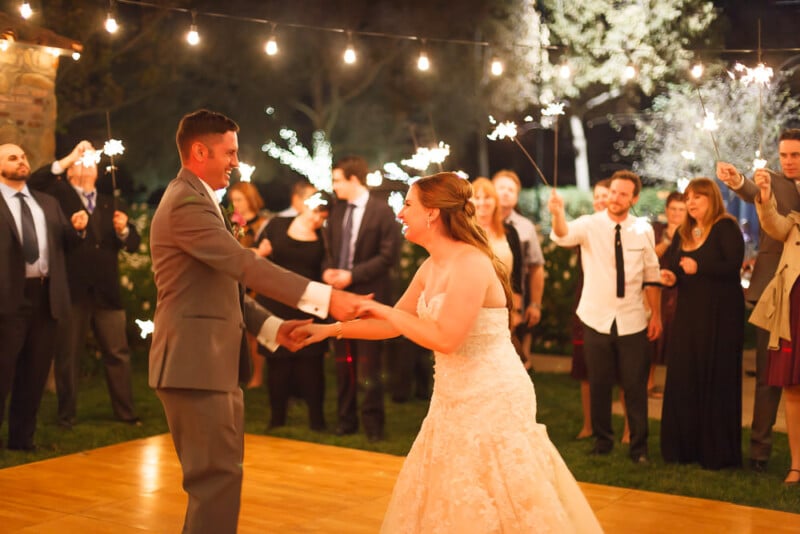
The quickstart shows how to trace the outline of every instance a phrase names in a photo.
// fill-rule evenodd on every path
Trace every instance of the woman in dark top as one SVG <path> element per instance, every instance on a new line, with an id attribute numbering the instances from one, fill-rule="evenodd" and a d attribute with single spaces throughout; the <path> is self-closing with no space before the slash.
<path id="1" fill-rule="evenodd" d="M 703 468 L 712 469 L 741 466 L 741 406 L 744 300 L 739 278 L 744 252 L 743 238 L 736 220 L 726 213 L 720 190 L 709 178 L 695 178 L 686 188 L 687 219 L 676 233 L 665 255 L 667 267 L 661 274 L 665 285 L 678 287 L 677 304 L 672 337 L 668 346 L 668 364 L 662 411 L 661 442 L 662 456 L 666 462 L 699 463 Z"/>
<path id="2" fill-rule="evenodd" d="M 270 428 L 285 426 L 290 394 L 296 393 L 304 399 L 308 407 L 309 425 L 312 430 L 321 431 L 325 429 L 323 410 L 324 386 L 323 357 L 328 344 L 320 341 L 293 353 L 281 346 L 273 353 L 260 346 L 261 353 L 267 357 L 267 385 L 271 411 Z M 271 252 L 268 258 L 275 263 L 312 280 L 320 281 L 325 250 L 321 229 L 329 210 L 329 197 L 322 193 L 316 193 L 305 201 L 305 208 L 295 218 L 281 217 L 272 219 L 260 237 L 259 241 L 268 240 Z M 275 314 L 285 319 L 304 319 L 312 316 L 278 302 L 259 295 L 256 300 Z"/>

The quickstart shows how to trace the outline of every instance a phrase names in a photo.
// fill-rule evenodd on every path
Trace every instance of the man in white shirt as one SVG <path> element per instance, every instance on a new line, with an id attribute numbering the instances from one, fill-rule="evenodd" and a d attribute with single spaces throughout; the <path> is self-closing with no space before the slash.
<path id="1" fill-rule="evenodd" d="M 647 463 L 648 422 L 647 417 L 647 381 L 650 362 L 647 341 L 658 338 L 662 330 L 660 311 L 659 264 L 654 248 L 654 234 L 650 225 L 629 215 L 629 210 L 638 200 L 641 184 L 639 177 L 630 171 L 618 171 L 612 174 L 607 209 L 566 223 L 563 199 L 554 190 L 549 201 L 552 223 L 551 239 L 562 247 L 580 246 L 585 281 L 576 314 L 584 325 L 584 346 L 591 393 L 591 418 L 595 441 L 592 454 L 609 454 L 614 442 L 611 421 L 611 398 L 613 386 L 618 379 L 625 393 L 630 432 L 630 457 L 636 463 Z M 643 287 L 652 315 L 648 318 L 642 294 Z"/>

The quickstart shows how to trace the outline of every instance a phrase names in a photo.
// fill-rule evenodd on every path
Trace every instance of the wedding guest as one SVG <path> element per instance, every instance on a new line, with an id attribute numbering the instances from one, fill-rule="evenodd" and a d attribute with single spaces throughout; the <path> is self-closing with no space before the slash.
<path id="1" fill-rule="evenodd" d="M 572 354 L 571 377 L 580 381 L 581 400 L 583 420 L 583 425 L 576 437 L 578 440 L 588 438 L 593 435 L 591 423 L 591 405 L 589 384 L 584 351 L 583 324 L 576 314 L 574 315 L 572 325 Z M 609 192 L 610 179 L 606 178 L 597 182 L 593 189 L 593 208 L 595 213 L 604 211 L 606 209 Z M 582 291 L 583 285 L 583 271 L 580 253 L 580 248 L 577 249 L 579 278 L 576 285 L 574 308 L 577 309 Z M 626 416 L 623 434 L 623 442 L 629 442 L 629 428 Z M 627 441 L 624 436 L 628 436 Z"/>
<path id="2" fill-rule="evenodd" d="M 366 185 L 368 167 L 364 159 L 357 156 L 347 156 L 334 163 L 332 173 L 332 186 L 339 201 L 332 208 L 324 231 L 329 251 L 323 270 L 323 280 L 334 287 L 364 294 L 372 294 L 379 302 L 387 302 L 391 293 L 391 271 L 397 264 L 402 236 L 393 211 L 384 199 L 370 193 Z M 372 443 L 384 439 L 385 415 L 383 393 L 382 362 L 383 342 L 369 340 L 335 340 L 334 347 L 336 358 L 338 420 L 336 430 L 337 435 L 355 434 L 358 430 L 358 392 L 362 389 L 361 419 L 367 439 Z"/>
<path id="3" fill-rule="evenodd" d="M 294 182 L 291 192 L 290 201 L 290 205 L 285 209 L 277 213 L 277 217 L 295 217 L 302 211 L 305 200 L 316 192 L 316 188 L 307 179 L 303 178 Z"/>
<path id="4" fill-rule="evenodd" d="M 788 485 L 797 485 L 800 481 L 800 211 L 792 211 L 786 217 L 777 211 L 777 204 L 771 185 L 773 178 L 766 169 L 758 169 L 753 176 L 760 191 L 755 203 L 762 229 L 774 239 L 785 243 L 775 276 L 764 290 L 750 317 L 750 322 L 769 332 L 767 382 L 770 386 L 782 388 L 785 394 L 785 410 L 791 465 L 784 482 Z M 795 158 L 800 164 L 800 150 Z"/>
<path id="5" fill-rule="evenodd" d="M 239 182 L 228 188 L 228 194 L 233 210 L 231 217 L 237 239 L 241 245 L 247 248 L 255 247 L 257 237 L 267 223 L 267 219 L 261 212 L 264 202 L 258 190 L 252 183 L 244 182 Z M 263 383 L 264 356 L 260 352 L 256 338 L 248 332 L 247 339 L 250 349 L 252 368 L 252 377 L 246 387 L 250 389 L 260 387 Z"/>
<path id="6" fill-rule="evenodd" d="M 522 256 L 522 294 L 523 318 L 514 335 L 520 340 L 526 368 L 532 368 L 531 344 L 533 329 L 541 320 L 541 307 L 544 290 L 544 258 L 541 248 L 539 235 L 533 222 L 518 211 L 519 195 L 521 191 L 521 181 L 514 171 L 504 169 L 495 173 L 492 178 L 498 197 L 498 206 L 505 223 L 510 224 L 518 232 Z"/>
<path id="7" fill-rule="evenodd" d="M 670 341 L 661 422 L 661 452 L 665 461 L 675 463 L 698 463 L 707 470 L 741 466 L 742 352 L 743 344 L 744 302 L 740 279 L 744 248 L 742 233 L 735 219 L 725 212 L 724 202 L 719 189 L 713 179 L 694 178 L 685 189 L 687 218 L 676 233 L 665 255 L 667 268 L 661 272 L 665 285 L 678 287 L 673 337 Z"/>
<path id="8" fill-rule="evenodd" d="M 127 319 L 120 292 L 119 255 L 121 250 L 132 252 L 137 251 L 141 240 L 136 228 L 129 220 L 121 201 L 108 194 L 101 193 L 97 188 L 99 155 L 88 141 L 80 141 L 68 155 L 36 171 L 28 184 L 57 198 L 64 214 L 85 210 L 90 220 L 81 244 L 66 252 L 66 265 L 71 301 L 69 317 L 59 323 L 54 362 L 54 370 L 58 404 L 57 421 L 62 428 L 70 429 L 77 422 L 77 401 L 82 357 L 85 353 L 90 328 L 100 349 L 112 409 L 115 417 L 120 421 L 137 426 L 142 424 L 135 410 L 132 381 L 131 355 L 126 332 Z"/>
<path id="9" fill-rule="evenodd" d="M 760 328 L 756 328 L 756 382 L 750 438 L 750 468 L 757 472 L 765 472 L 772 447 L 772 428 L 775 422 L 781 395 L 781 388 L 767 385 L 766 373 L 768 357 L 767 344 L 770 333 Z M 800 129 L 785 129 L 779 136 L 778 151 L 782 170 L 771 183 L 779 214 L 786 215 L 793 210 L 800 211 L 800 144 Z M 760 297 L 764 288 L 774 276 L 783 247 L 783 243 L 774 239 L 761 229 L 759 236 L 759 247 L 748 288 L 745 291 L 746 300 L 754 304 Z M 752 203 L 759 192 L 758 188 L 752 180 L 748 180 L 732 165 L 725 162 L 717 162 L 717 177 L 723 182 L 745 202 Z"/>
<path id="10" fill-rule="evenodd" d="M 648 392 L 651 398 L 663 398 L 663 389 L 655 385 L 655 371 L 657 366 L 666 364 L 667 346 L 673 337 L 673 324 L 677 302 L 677 288 L 671 288 L 662 288 L 661 299 L 661 310 L 663 331 L 662 336 L 652 343 L 652 359 L 648 381 Z M 667 197 L 665 204 L 666 223 L 657 222 L 653 224 L 656 243 L 655 250 L 662 268 L 666 267 L 665 253 L 674 238 L 675 233 L 686 218 L 686 206 L 683 194 L 677 191 L 672 191 Z"/>
<path id="11" fill-rule="evenodd" d="M 311 342 L 325 337 L 383 339 L 403 335 L 435 352 L 436 369 L 434 390 L 428 413 L 398 476 L 381 529 L 382 533 L 417 532 L 477 533 L 500 532 L 600 532 L 602 528 L 542 425 L 536 422 L 536 400 L 533 385 L 510 340 L 509 317 L 512 301 L 506 269 L 493 253 L 485 233 L 477 225 L 470 183 L 453 173 L 441 173 L 419 179 L 411 185 L 399 217 L 406 227 L 405 238 L 424 247 L 429 255 L 394 308 L 372 300 L 360 307 L 362 319 L 326 325 L 307 325 L 297 330 L 312 332 Z"/>
<path id="12" fill-rule="evenodd" d="M 475 205 L 476 218 L 479 225 L 487 234 L 488 240 L 494 253 L 505 267 L 511 284 L 514 307 L 512 311 L 512 328 L 516 328 L 522 321 L 522 253 L 518 234 L 513 226 L 504 222 L 499 205 L 497 192 L 492 182 L 484 177 L 478 177 L 472 182 L 473 196 L 471 200 Z M 519 340 L 515 338 L 515 345 L 519 346 Z"/>
<path id="13" fill-rule="evenodd" d="M 638 200 L 641 187 L 640 178 L 634 172 L 616 171 L 611 178 L 608 203 L 605 211 L 580 217 L 568 223 L 565 215 L 563 198 L 553 189 L 549 203 L 552 220 L 551 239 L 561 247 L 580 246 L 584 283 L 577 312 L 584 329 L 584 347 L 590 387 L 592 429 L 595 442 L 591 454 L 606 455 L 610 453 L 614 443 L 611 419 L 611 396 L 613 387 L 618 381 L 624 390 L 630 433 L 629 455 L 633 463 L 648 464 L 647 376 L 649 369 L 648 340 L 656 339 L 661 333 L 660 308 L 660 290 L 652 284 L 659 281 L 658 260 L 653 248 L 652 228 L 647 223 L 643 227 L 628 213 Z M 649 318 L 646 313 L 644 295 L 652 311 Z"/>
<path id="14" fill-rule="evenodd" d="M 9 450 L 32 451 L 36 449 L 34 441 L 38 411 L 55 348 L 57 322 L 68 318 L 70 301 L 65 263 L 65 249 L 79 245 L 79 232 L 84 232 L 88 223 L 88 214 L 82 210 L 72 214 L 71 221 L 67 221 L 56 199 L 49 195 L 30 190 L 27 185 L 30 174 L 30 166 L 23 148 L 13 144 L 1 144 L 0 149 L 0 341 L 0 426 L 5 414 L 6 399 L 11 396 L 8 417 L 8 437 L 7 446 Z"/>
<path id="15" fill-rule="evenodd" d="M 285 426 L 290 394 L 294 390 L 307 404 L 310 429 L 317 431 L 326 430 L 323 411 L 324 391 L 324 373 L 323 362 L 327 344 L 321 342 L 309 345 L 293 353 L 282 346 L 271 353 L 264 347 L 259 348 L 262 357 L 266 359 L 267 377 L 267 389 L 271 414 L 269 428 Z M 325 249 L 322 232 L 322 226 L 327 218 L 332 200 L 327 193 L 316 193 L 307 199 L 300 213 L 294 217 L 273 217 L 262 233 L 263 239 L 269 240 L 271 253 L 267 257 L 275 264 L 302 275 L 311 280 L 321 281 Z M 256 300 L 268 309 L 287 319 L 310 319 L 312 316 L 267 297 L 257 296 Z"/>

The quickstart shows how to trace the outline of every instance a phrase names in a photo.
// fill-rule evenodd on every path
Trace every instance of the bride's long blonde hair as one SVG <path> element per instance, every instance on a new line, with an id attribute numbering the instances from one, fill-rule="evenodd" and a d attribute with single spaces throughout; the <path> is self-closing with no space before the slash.
<path id="1" fill-rule="evenodd" d="M 501 283 L 506 297 L 507 308 L 512 312 L 513 302 L 509 274 L 505 266 L 494 254 L 488 240 L 486 233 L 478 224 L 475 217 L 475 206 L 470 200 L 473 194 L 471 184 L 454 173 L 448 172 L 443 172 L 421 178 L 413 183 L 412 187 L 416 187 L 419 194 L 420 203 L 427 208 L 435 208 L 439 209 L 443 226 L 448 235 L 455 240 L 469 244 L 477 248 L 491 259 L 497 277 Z"/>

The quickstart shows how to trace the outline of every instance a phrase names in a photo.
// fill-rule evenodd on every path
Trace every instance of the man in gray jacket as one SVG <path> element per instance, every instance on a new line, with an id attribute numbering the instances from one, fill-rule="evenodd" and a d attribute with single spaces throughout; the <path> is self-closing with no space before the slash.
<path id="1" fill-rule="evenodd" d="M 243 286 L 319 317 L 353 318 L 360 297 L 309 280 L 279 267 L 241 246 L 231 233 L 230 224 L 218 205 L 214 191 L 228 187 L 231 171 L 238 166 L 238 125 L 224 115 L 203 109 L 182 117 L 176 136 L 182 164 L 178 175 L 168 186 L 152 220 L 150 243 L 157 297 L 149 365 L 149 382 L 162 402 L 184 476 L 183 486 L 189 496 L 183 533 L 236 533 L 240 503 L 244 436 L 243 394 L 239 384 L 248 380 L 250 372 L 245 328 L 272 349 L 281 344 L 295 350 L 301 344 L 290 339 L 291 330 L 301 321 L 282 321 L 244 295 Z"/>
<path id="2" fill-rule="evenodd" d="M 769 333 L 757 327 L 756 354 L 756 385 L 751 432 L 750 465 L 754 471 L 764 472 L 772 449 L 772 428 L 775 423 L 781 394 L 781 388 L 767 385 L 767 348 Z M 779 155 L 782 171 L 772 176 L 771 182 L 779 214 L 786 215 L 793 210 L 800 210 L 800 129 L 787 129 L 782 132 L 779 139 Z M 763 291 L 774 275 L 783 249 L 783 243 L 772 238 L 761 230 L 759 240 L 759 249 L 750 282 L 745 294 L 746 299 L 752 303 L 757 302 Z M 761 190 L 753 181 L 747 180 L 731 163 L 717 162 L 717 177 L 736 193 L 742 200 L 752 204 Z M 765 173 L 772 172 L 765 169 L 759 169 L 755 173 Z"/>

